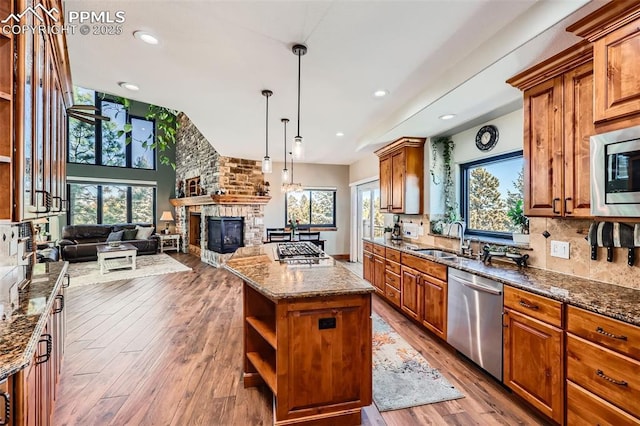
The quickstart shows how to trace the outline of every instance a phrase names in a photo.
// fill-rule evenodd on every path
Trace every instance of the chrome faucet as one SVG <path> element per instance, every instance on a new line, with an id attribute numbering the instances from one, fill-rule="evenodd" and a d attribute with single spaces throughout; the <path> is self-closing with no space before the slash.
<path id="1" fill-rule="evenodd" d="M 464 255 L 466 250 L 470 249 L 470 244 L 465 245 L 464 242 L 464 236 L 466 228 L 466 224 L 464 222 L 460 221 L 456 221 L 451 225 L 457 225 L 459 228 L 459 239 L 460 237 L 459 250 L 460 254 Z"/>

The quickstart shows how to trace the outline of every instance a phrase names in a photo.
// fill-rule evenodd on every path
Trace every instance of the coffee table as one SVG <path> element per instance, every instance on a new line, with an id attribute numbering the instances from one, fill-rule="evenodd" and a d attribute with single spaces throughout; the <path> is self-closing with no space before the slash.
<path id="1" fill-rule="evenodd" d="M 136 260 L 137 248 L 129 243 L 121 243 L 119 246 L 115 247 L 110 246 L 107 244 L 97 246 L 98 263 L 100 267 L 100 271 L 102 275 L 107 271 L 118 269 L 129 268 L 136 269 Z"/>

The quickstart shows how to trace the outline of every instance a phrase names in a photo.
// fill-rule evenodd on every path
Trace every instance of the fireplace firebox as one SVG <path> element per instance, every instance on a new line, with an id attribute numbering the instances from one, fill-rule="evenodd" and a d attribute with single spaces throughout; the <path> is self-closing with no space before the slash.
<path id="1" fill-rule="evenodd" d="M 208 239 L 207 243 L 208 249 L 220 253 L 231 253 L 235 252 L 237 248 L 244 246 L 244 217 L 207 217 L 208 229 Z"/>

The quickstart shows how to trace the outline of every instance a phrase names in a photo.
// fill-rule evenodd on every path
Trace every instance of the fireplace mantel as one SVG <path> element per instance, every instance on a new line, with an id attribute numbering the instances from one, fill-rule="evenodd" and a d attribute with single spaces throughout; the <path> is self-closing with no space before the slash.
<path id="1" fill-rule="evenodd" d="M 265 205 L 270 201 L 271 196 L 239 195 L 229 194 L 219 195 L 215 195 L 207 195 L 188 197 L 170 199 L 170 203 L 175 207 L 184 206 L 207 205 L 211 204 L 230 205 Z"/>

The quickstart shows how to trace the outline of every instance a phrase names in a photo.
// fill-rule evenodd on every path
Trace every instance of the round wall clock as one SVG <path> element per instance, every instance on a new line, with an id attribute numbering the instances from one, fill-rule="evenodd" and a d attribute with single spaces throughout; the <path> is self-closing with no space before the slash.
<path id="1" fill-rule="evenodd" d="M 488 125 L 481 128 L 476 135 L 475 142 L 478 149 L 482 151 L 488 151 L 495 147 L 497 143 L 499 135 L 497 127 L 493 125 Z"/>

